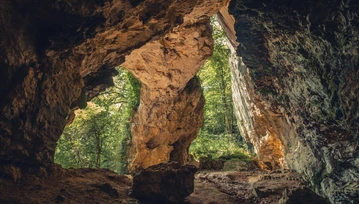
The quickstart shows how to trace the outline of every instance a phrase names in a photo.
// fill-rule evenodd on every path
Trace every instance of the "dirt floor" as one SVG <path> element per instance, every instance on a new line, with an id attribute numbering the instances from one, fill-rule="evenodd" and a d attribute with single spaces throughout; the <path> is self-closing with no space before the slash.
<path id="1" fill-rule="evenodd" d="M 286 172 L 274 172 L 268 173 L 259 170 L 255 171 L 228 171 L 224 172 L 216 171 L 199 172 L 196 177 L 195 184 L 195 192 L 185 200 L 190 203 L 203 204 L 201 203 L 214 204 L 251 203 L 249 204 L 258 203 L 277 203 L 283 196 L 284 190 L 293 190 L 305 187 L 300 178 L 296 173 L 288 171 Z"/>
<path id="2" fill-rule="evenodd" d="M 119 175 L 111 171 L 103 169 L 77 169 L 63 170 L 56 175 L 43 180 L 34 177 L 15 182 L 0 180 L 0 204 L 13 203 L 33 204 L 52 203 L 125 203 L 131 204 L 150 203 L 159 203 L 157 202 L 141 202 L 129 196 L 132 183 L 131 177 L 127 176 Z M 210 204 L 255 203 L 277 203 L 280 199 L 285 203 L 289 203 L 282 200 L 289 200 L 291 196 L 296 194 L 292 192 L 303 192 L 297 195 L 295 199 L 303 199 L 303 203 L 313 203 L 309 201 L 305 201 L 306 197 L 311 199 L 312 194 L 306 188 L 299 175 L 290 171 L 280 171 L 268 173 L 257 170 L 252 171 L 201 171 L 196 174 L 194 193 L 185 199 L 184 203 L 191 204 Z"/>

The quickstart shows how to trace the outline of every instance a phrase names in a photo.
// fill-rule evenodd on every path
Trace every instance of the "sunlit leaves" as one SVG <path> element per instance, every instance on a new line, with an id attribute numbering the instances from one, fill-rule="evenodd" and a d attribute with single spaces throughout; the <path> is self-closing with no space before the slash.
<path id="1" fill-rule="evenodd" d="M 139 94 L 140 84 L 131 74 L 119 68 L 119 74 L 114 78 L 115 86 L 108 89 L 90 102 L 85 109 L 77 110 L 75 119 L 72 124 L 66 127 L 58 143 L 55 155 L 55 162 L 60 164 L 66 168 L 72 167 L 77 168 L 81 168 L 86 167 L 90 168 L 97 167 L 108 168 L 118 172 L 124 172 L 126 169 L 127 158 L 126 157 L 127 148 L 130 138 L 130 134 L 128 129 L 130 120 L 134 107 L 139 103 Z"/>
<path id="2" fill-rule="evenodd" d="M 213 55 L 206 61 L 198 75 L 201 81 L 203 92 L 206 102 L 204 109 L 204 113 L 205 119 L 204 124 L 196 140 L 191 144 L 190 151 L 196 158 L 205 157 L 216 159 L 222 157 L 227 157 L 246 154 L 242 147 L 243 145 L 238 128 L 237 129 L 235 118 L 233 111 L 233 106 L 231 88 L 231 80 L 229 59 L 231 54 L 227 44 L 227 39 L 224 32 L 219 27 L 218 23 L 212 18 L 213 36 L 215 41 Z"/>

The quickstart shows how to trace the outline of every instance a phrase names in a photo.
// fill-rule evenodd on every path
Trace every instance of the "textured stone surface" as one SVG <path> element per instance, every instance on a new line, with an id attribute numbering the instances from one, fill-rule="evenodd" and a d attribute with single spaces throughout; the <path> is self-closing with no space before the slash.
<path id="1" fill-rule="evenodd" d="M 141 100 L 137 112 L 134 117 L 131 130 L 132 136 L 132 146 L 130 152 L 130 161 L 129 169 L 132 171 L 171 160 L 184 164 L 187 160 L 187 152 L 190 144 L 196 136 L 203 122 L 203 111 L 204 99 L 202 95 L 199 80 L 194 78 L 190 80 L 199 70 L 205 59 L 209 57 L 212 53 L 213 47 L 213 40 L 211 34 L 211 28 L 209 24 L 209 16 L 213 15 L 229 1 L 210 0 L 212 1 L 202 1 L 195 7 L 191 13 L 185 16 L 183 24 L 173 29 L 165 35 L 153 40 L 140 48 L 133 51 L 126 58 L 122 66 L 131 71 L 132 74 L 141 81 L 142 86 L 141 91 Z"/>
<path id="2" fill-rule="evenodd" d="M 86 0 L 12 1 L 0 1 L 0 94 L 2 98 L 0 102 L 0 160 L 1 164 L 0 173 L 15 180 L 19 179 L 23 173 L 41 172 L 51 169 L 56 142 L 67 122 L 71 122 L 74 116 L 71 110 L 85 106 L 85 102 L 112 84 L 112 76 L 117 72 L 113 69 L 125 61 L 125 56 L 144 45 L 151 46 L 157 41 L 157 49 L 163 48 L 166 53 L 162 56 L 168 60 L 163 62 L 182 61 L 172 66 L 159 65 L 160 69 L 174 69 L 174 72 L 167 72 L 155 74 L 155 70 L 150 70 L 157 65 L 145 66 L 141 76 L 134 69 L 130 70 L 145 84 L 141 96 L 143 102 L 138 115 L 146 114 L 141 109 L 155 107 L 155 103 L 148 105 L 157 96 L 164 104 L 169 96 L 169 104 L 181 103 L 176 106 L 179 114 L 186 113 L 189 118 L 201 97 L 197 94 L 197 99 L 186 94 L 177 97 L 198 69 L 200 64 L 211 52 L 211 44 L 206 19 L 218 10 L 226 1 L 196 1 L 190 0 L 178 1 L 170 0 L 148 1 L 107 0 L 91 2 Z M 179 134 L 167 144 L 171 144 L 177 153 L 191 141 L 179 142 L 179 136 L 194 138 L 195 130 Z M 180 44 L 188 40 L 195 49 L 191 55 L 181 58 L 190 48 Z M 146 68 L 151 71 L 156 82 L 146 80 Z M 141 125 L 148 119 L 138 116 Z M 171 83 L 166 80 L 172 73 L 174 77 Z M 151 146 L 156 145 L 157 139 L 147 144 Z M 189 86 L 184 92 L 189 93 L 193 88 Z M 193 129 L 200 125 L 200 118 L 193 117 L 199 120 Z M 182 160 L 179 152 L 175 160 Z M 179 34 L 183 35 L 178 40 L 174 39 Z M 179 118 L 173 110 L 173 118 Z M 151 87 L 154 82 L 161 86 Z M 194 107 L 186 112 L 185 107 Z M 168 112 L 155 112 L 155 114 L 164 114 Z M 174 50 L 173 45 L 181 49 Z M 178 78 L 175 74 L 185 76 Z M 194 54 L 199 55 L 192 60 Z M 186 61 L 190 63 L 180 65 Z M 170 105 L 164 107 L 169 110 Z M 191 70 L 185 75 L 186 70 Z M 177 26 L 183 23 L 183 27 Z M 188 35 L 192 32 L 193 37 Z M 200 111 L 196 110 L 200 116 Z"/>
<path id="3" fill-rule="evenodd" d="M 153 166 L 141 171 L 133 177 L 133 184 L 131 196 L 132 196 L 141 200 L 150 201 L 157 201 L 177 203 L 183 201 L 185 197 L 189 196 L 193 192 L 194 188 L 194 175 L 197 170 L 194 166 L 190 165 L 181 166 L 181 164 L 177 162 L 172 162 L 168 163 L 163 163 Z"/>
<path id="4" fill-rule="evenodd" d="M 134 116 L 131 130 L 132 134 L 132 146 L 130 152 L 131 163 L 130 170 L 146 167 L 170 160 L 175 160 L 183 164 L 187 157 L 187 150 L 191 141 L 195 138 L 197 133 L 203 122 L 203 108 L 204 102 L 198 78 L 190 80 L 196 73 L 206 58 L 212 53 L 213 43 L 210 33 L 208 20 L 194 25 L 177 28 L 160 39 L 149 43 L 139 49 L 135 50 L 128 56 L 122 66 L 131 71 L 141 82 L 141 98 L 137 113 Z"/>
<path id="5" fill-rule="evenodd" d="M 358 146 L 359 96 L 358 92 L 359 82 L 358 61 L 359 35 L 359 3 L 352 1 L 273 1 L 249 0 L 237 1 L 233 0 L 229 7 L 236 20 L 235 28 L 237 39 L 240 44 L 238 48 L 238 69 L 234 69 L 234 75 L 237 85 L 234 92 L 240 126 L 247 139 L 252 142 L 259 157 L 270 157 L 273 161 L 274 167 L 278 164 L 287 165 L 303 174 L 317 192 L 327 197 L 333 203 L 349 203 L 358 202 L 359 192 L 359 150 Z M 286 162 L 281 162 L 285 155 Z"/>
<path id="6" fill-rule="evenodd" d="M 317 203 L 324 204 L 330 204 L 328 203 L 330 202 L 325 199 L 314 193 L 314 192 L 307 188 L 300 188 L 296 189 L 290 190 L 285 190 L 282 197 L 278 202 L 278 204 L 319 204 Z"/>
<path id="7" fill-rule="evenodd" d="M 40 179 L 36 177 L 32 176 L 20 180 L 16 183 L 0 178 L 0 203 L 4 204 L 13 203 L 19 204 L 40 203 L 62 203 L 66 204 L 81 203 L 109 203 L 140 204 L 165 203 L 163 202 L 148 200 L 139 200 L 129 196 L 132 185 L 132 177 L 118 174 L 105 169 L 63 169 L 59 166 L 55 166 L 52 174 Z M 299 175 L 288 171 L 268 173 L 254 169 L 242 171 L 217 172 L 215 171 L 205 172 L 199 172 L 195 175 L 194 184 L 194 191 L 190 196 L 186 197 L 184 203 L 191 204 L 206 203 L 235 204 L 233 203 L 253 204 L 258 203 L 277 204 L 280 199 L 289 203 L 309 203 L 325 204 L 323 200 L 305 187 L 301 181 Z M 256 197 L 253 193 L 253 187 L 262 194 L 261 198 Z M 172 176 L 166 181 L 162 181 L 167 185 L 170 180 L 174 181 L 177 178 Z M 143 188 L 151 188 L 151 186 L 140 186 Z M 172 185 L 165 190 L 173 189 Z M 184 189 L 182 184 L 176 191 L 181 188 Z M 192 186 L 193 180 L 188 181 Z M 155 182 L 160 181 L 156 179 Z"/>
<path id="8" fill-rule="evenodd" d="M 282 115 L 269 109 L 267 104 L 263 102 L 255 92 L 253 83 L 240 57 L 238 57 L 235 47 L 231 47 L 233 44 L 232 42 L 230 46 L 231 53 L 230 61 L 231 65 L 232 95 L 234 103 L 234 109 L 241 135 L 245 138 L 247 142 L 253 145 L 253 151 L 257 154 L 258 158 L 256 158 L 257 165 L 266 170 L 272 170 L 286 167 L 286 163 L 284 159 L 285 150 L 281 138 L 282 138 L 291 133 L 288 129 L 283 131 L 283 128 L 286 121 L 284 121 Z"/>
<path id="9" fill-rule="evenodd" d="M 0 178 L 0 203 L 6 204 L 13 203 L 19 204 L 38 203 L 61 203 L 65 204 L 80 203 L 138 203 L 137 200 L 128 196 L 132 183 L 132 179 L 127 177 L 105 169 L 64 169 L 58 166 L 53 169 L 54 173 L 40 179 L 32 176 L 20 180 L 16 183 Z"/>
<path id="10" fill-rule="evenodd" d="M 306 187 L 302 180 L 300 175 L 295 172 L 287 170 L 275 171 L 267 173 L 256 168 L 251 170 L 239 171 L 205 171 L 197 173 L 195 179 L 195 192 L 189 197 L 185 199 L 191 203 L 222 203 L 226 204 L 241 203 L 245 204 L 264 203 L 269 204 L 288 203 L 307 204 L 327 204 L 328 201 L 314 193 L 313 191 Z M 220 195 L 224 194 L 228 196 Z"/>
<path id="11" fill-rule="evenodd" d="M 142 87 L 142 91 L 141 103 L 136 114 L 133 116 L 132 133 L 132 144 L 129 157 L 131 161 L 129 169 L 133 171 L 163 162 L 172 161 L 177 161 L 183 165 L 187 160 L 188 149 L 190 144 L 195 138 L 199 129 L 202 125 L 203 121 L 203 111 L 204 99 L 201 92 L 199 81 L 196 77 L 189 81 L 186 87 L 173 97 L 166 95 L 158 95 L 158 91 L 144 90 L 147 87 Z M 151 100 L 147 97 L 157 95 L 157 96 Z M 166 93 L 171 95 L 171 92 Z"/>

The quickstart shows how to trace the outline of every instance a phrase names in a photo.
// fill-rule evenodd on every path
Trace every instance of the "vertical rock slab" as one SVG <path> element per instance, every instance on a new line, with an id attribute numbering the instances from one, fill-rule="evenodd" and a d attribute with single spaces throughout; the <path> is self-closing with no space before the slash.
<path id="1" fill-rule="evenodd" d="M 137 113 L 134 115 L 131 129 L 132 135 L 132 144 L 130 152 L 131 161 L 130 170 L 134 170 L 138 168 L 143 168 L 163 162 L 174 160 L 184 164 L 187 158 L 187 150 L 190 144 L 196 135 L 203 122 L 203 113 L 204 99 L 202 95 L 199 80 L 195 78 L 191 80 L 198 70 L 205 59 L 211 55 L 213 43 L 208 20 L 203 23 L 187 28 L 181 28 L 177 33 L 172 32 L 160 40 L 148 43 L 139 49 L 132 52 L 127 58 L 123 66 L 134 74 L 142 83 L 140 104 Z"/>
<path id="2" fill-rule="evenodd" d="M 291 133 L 283 129 L 286 124 L 282 114 L 269 108 L 268 104 L 263 101 L 260 96 L 255 93 L 254 86 L 247 71 L 245 66 L 242 61 L 242 58 L 237 56 L 237 48 L 239 44 L 237 41 L 236 32 L 234 26 L 235 20 L 233 16 L 229 14 L 227 8 L 222 8 L 217 15 L 218 20 L 227 36 L 228 40 L 227 44 L 231 52 L 230 61 L 231 67 L 232 95 L 234 103 L 233 105 L 239 128 L 242 135 L 248 143 L 252 144 L 254 152 L 258 155 L 257 163 L 262 169 L 269 170 L 286 167 L 286 163 L 284 159 L 285 150 L 282 141 L 286 135 Z"/>
<path id="3" fill-rule="evenodd" d="M 193 78 L 199 70 L 205 59 L 209 57 L 212 53 L 213 47 L 213 40 L 211 34 L 211 28 L 209 22 L 209 17 L 214 14 L 222 7 L 228 3 L 228 1 L 223 1 L 214 0 L 200 2 L 193 10 L 192 12 L 184 17 L 183 25 L 174 28 L 162 37 L 154 39 L 138 49 L 133 51 L 127 56 L 125 62 L 121 65 L 128 70 L 142 83 L 140 104 L 136 113 L 133 118 L 131 130 L 132 136 L 132 143 L 130 151 L 130 163 L 129 168 L 131 172 L 164 162 L 171 161 L 176 161 L 183 165 L 187 160 L 188 149 L 190 144 L 195 138 L 199 129 L 202 125 L 203 121 L 203 109 L 204 101 L 198 79 Z"/>
<path id="4" fill-rule="evenodd" d="M 284 158 L 286 149 L 283 144 L 284 138 L 294 133 L 293 127 L 287 123 L 286 119 L 280 111 L 271 109 L 269 104 L 264 101 L 255 91 L 254 85 L 250 77 L 247 69 L 243 63 L 241 58 L 237 57 L 236 51 L 232 48 L 231 63 L 232 89 L 235 114 L 237 118 L 238 124 L 241 134 L 245 139 L 248 142 L 253 145 L 253 151 L 258 155 L 257 163 L 260 168 L 267 170 L 273 170 L 287 167 L 287 165 Z"/>
<path id="5" fill-rule="evenodd" d="M 239 58 L 239 67 L 236 77 L 245 88 L 239 88 L 237 101 L 238 105 L 238 111 L 243 119 L 242 129 L 251 130 L 272 129 L 280 131 L 276 137 L 283 143 L 285 158 L 288 166 L 295 169 L 306 177 L 318 194 L 326 196 L 332 203 L 358 202 L 359 190 L 359 150 L 358 146 L 359 96 L 358 92 L 359 82 L 359 57 L 358 53 L 359 43 L 359 21 L 357 17 L 359 10 L 359 3 L 352 1 L 275 1 L 247 0 L 239 1 L 233 0 L 229 7 L 230 12 L 236 19 L 235 27 L 237 39 L 240 44 L 237 50 Z M 249 131 L 249 136 L 255 147 L 260 145 L 261 135 L 253 134 Z M 259 112 L 266 120 L 253 120 Z"/>

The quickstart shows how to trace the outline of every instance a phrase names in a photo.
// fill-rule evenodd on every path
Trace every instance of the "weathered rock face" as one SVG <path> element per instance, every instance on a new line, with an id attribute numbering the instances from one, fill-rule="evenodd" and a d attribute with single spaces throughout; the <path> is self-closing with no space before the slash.
<path id="1" fill-rule="evenodd" d="M 178 28 L 161 38 L 151 42 L 140 48 L 134 51 L 128 56 L 122 66 L 129 70 L 140 80 L 142 85 L 140 105 L 137 112 L 133 118 L 132 128 L 132 144 L 130 152 L 131 162 L 129 169 L 133 171 L 139 168 L 143 168 L 163 162 L 174 160 L 182 164 L 186 161 L 187 150 L 190 144 L 196 135 L 203 122 L 203 110 L 204 100 L 201 91 L 199 80 L 194 78 L 187 85 L 187 83 L 196 73 L 204 61 L 212 52 L 213 42 L 209 28 L 209 22 L 205 21 L 194 25 Z"/>
<path id="2" fill-rule="evenodd" d="M 132 130 L 132 144 L 130 152 L 130 161 L 129 170 L 134 171 L 145 168 L 149 166 L 163 162 L 172 161 L 176 161 L 183 164 L 187 161 L 187 154 L 189 145 L 195 138 L 199 129 L 202 125 L 203 121 L 203 111 L 204 99 L 201 92 L 199 80 L 194 77 L 182 91 L 177 95 L 171 97 L 167 95 L 156 95 L 159 93 L 154 90 L 146 90 L 146 86 L 142 88 L 141 99 L 141 103 L 133 119 Z M 157 96 L 151 100 L 147 96 Z M 175 94 L 170 91 L 166 94 Z"/>
<path id="3" fill-rule="evenodd" d="M 189 196 L 193 192 L 194 188 L 194 175 L 197 170 L 194 166 L 190 165 L 181 166 L 181 164 L 177 162 L 170 162 L 168 163 L 164 163 L 152 166 L 140 172 L 134 176 L 133 181 L 132 196 L 141 200 L 150 201 L 177 203 L 183 201 L 185 197 Z"/>
<path id="4" fill-rule="evenodd" d="M 236 51 L 232 48 L 231 62 L 232 90 L 233 94 L 234 108 L 236 114 L 239 127 L 242 135 L 249 143 L 253 144 L 254 151 L 258 154 L 257 163 L 262 169 L 269 170 L 286 167 L 286 163 L 284 159 L 285 149 L 283 145 L 282 138 L 286 137 L 294 132 L 280 113 L 272 111 L 266 103 L 262 100 L 260 96 L 255 93 L 254 86 L 246 67 L 241 60 L 243 59 L 237 57 Z"/>
<path id="5" fill-rule="evenodd" d="M 73 1 L 66 0 L 58 1 L 0 1 L 0 94 L 3 98 L 0 102 L 0 173 L 11 177 L 16 180 L 24 172 L 42 172 L 41 168 L 52 165 L 55 146 L 67 120 L 71 120 L 71 110 L 82 105 L 84 100 L 91 98 L 108 86 L 112 84 L 111 76 L 115 74 L 114 68 L 124 62 L 125 56 L 133 50 L 157 40 L 162 39 L 165 34 L 180 24 L 186 23 L 191 32 L 195 32 L 199 42 L 190 45 L 203 47 L 197 48 L 195 53 L 201 55 L 196 62 L 189 63 L 185 66 L 169 67 L 174 69 L 174 73 L 164 73 L 168 79 L 179 70 L 193 69 L 185 77 L 176 79 L 178 84 L 170 94 L 172 104 L 180 103 L 172 106 L 178 109 L 178 114 L 187 113 L 186 118 L 191 115 L 190 111 L 195 110 L 200 117 L 199 95 L 194 99 L 191 94 L 175 97 L 175 93 L 179 93 L 194 74 L 202 60 L 210 53 L 211 42 L 207 42 L 209 32 L 205 27 L 205 23 L 199 23 L 197 30 L 195 22 L 206 19 L 224 2 L 220 1 L 206 2 L 189 0 L 179 1 L 133 1 L 107 0 L 91 2 L 85 0 Z M 159 97 L 164 104 L 164 98 L 172 86 L 161 86 L 166 83 L 161 81 L 162 77 L 158 82 L 162 85 L 157 87 L 150 86 L 154 81 L 145 85 L 142 92 L 143 101 L 141 109 L 145 106 L 150 106 L 147 98 Z M 171 50 L 172 37 L 169 33 L 164 41 L 171 44 L 162 47 L 170 54 L 164 56 L 170 61 L 182 54 Z M 176 152 L 182 152 L 175 147 L 186 147 L 187 141 L 182 144 L 178 137 L 165 144 L 172 144 Z M 149 120 L 139 115 L 143 114 L 140 110 L 137 119 L 142 121 Z M 184 92 L 193 93 L 195 89 L 190 86 Z M 179 28 L 178 34 L 183 34 L 186 27 Z M 147 82 L 141 78 L 147 75 L 137 75 L 142 82 Z M 194 107 L 186 113 L 184 107 Z M 173 110 L 172 117 L 178 119 Z M 187 35 L 179 40 L 187 40 Z M 188 137 L 188 132 L 181 132 Z M 174 153 L 174 158 L 181 159 Z M 189 60 L 189 56 L 181 60 Z M 203 38 L 197 35 L 205 34 Z M 155 146 L 157 141 L 152 141 Z M 147 69 L 140 71 L 145 73 Z M 203 53 L 198 51 L 204 49 Z M 151 142 L 147 145 L 152 146 Z M 160 114 L 165 112 L 156 112 Z"/>
<path id="6" fill-rule="evenodd" d="M 359 84 L 359 57 L 358 53 L 359 43 L 359 21 L 357 17 L 359 10 L 359 2 L 349 1 L 289 1 L 233 0 L 229 7 L 230 12 L 236 19 L 235 27 L 237 39 L 240 44 L 237 51 L 239 58 L 238 69 L 233 71 L 237 85 L 234 90 L 239 122 L 245 135 L 253 144 L 260 157 L 273 157 L 273 164 L 285 164 L 280 162 L 281 154 L 285 156 L 287 165 L 301 173 L 308 179 L 317 192 L 329 198 L 332 203 L 357 202 L 359 195 L 359 150 L 358 146 L 359 96 L 358 92 Z"/>
<path id="7" fill-rule="evenodd" d="M 196 136 L 203 122 L 203 111 L 204 99 L 202 95 L 199 80 L 194 78 L 190 80 L 199 70 L 205 59 L 209 57 L 212 53 L 213 47 L 213 40 L 211 34 L 211 28 L 209 24 L 209 16 L 213 15 L 229 1 L 222 1 L 214 0 L 212 1 L 204 1 L 197 5 L 191 13 L 185 16 L 183 24 L 173 29 L 168 33 L 161 37 L 150 42 L 128 55 L 122 66 L 131 71 L 135 77 L 139 79 L 142 85 L 140 105 L 137 112 L 134 117 L 131 130 L 132 134 L 132 144 L 130 152 L 130 158 L 131 162 L 129 168 L 132 171 L 171 160 L 184 164 L 187 160 L 187 152 L 190 144 Z"/>

